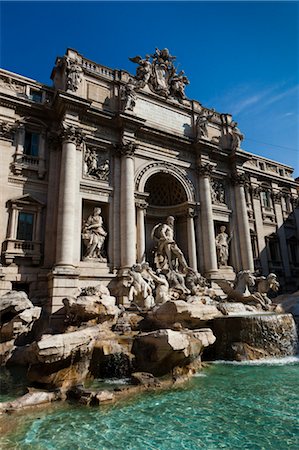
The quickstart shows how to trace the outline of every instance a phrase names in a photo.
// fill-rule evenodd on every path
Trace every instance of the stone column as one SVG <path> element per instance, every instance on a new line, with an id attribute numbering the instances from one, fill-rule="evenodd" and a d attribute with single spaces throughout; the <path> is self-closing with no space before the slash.
<path id="1" fill-rule="evenodd" d="M 188 247 L 189 265 L 192 269 L 197 270 L 197 262 L 196 243 L 194 225 L 194 209 L 192 208 L 188 208 L 187 215 L 187 227 L 188 243 Z"/>
<path id="2" fill-rule="evenodd" d="M 17 231 L 16 227 L 17 225 L 17 209 L 15 205 L 12 205 L 10 218 L 9 222 L 7 239 L 13 240 L 11 239 L 16 239 Z"/>
<path id="3" fill-rule="evenodd" d="M 44 177 L 45 173 L 45 145 L 46 137 L 45 133 L 43 133 L 40 135 L 39 144 L 39 155 L 38 176 L 41 180 Z"/>
<path id="4" fill-rule="evenodd" d="M 24 153 L 25 135 L 25 127 L 22 123 L 22 125 L 20 125 L 17 131 L 17 137 L 16 154 L 16 160 L 18 156 Z"/>
<path id="5" fill-rule="evenodd" d="M 128 141 L 124 141 L 121 146 L 120 149 L 122 155 L 121 160 L 121 197 L 120 213 L 121 211 L 120 220 L 121 228 L 120 232 L 121 244 L 121 267 L 126 268 L 131 267 L 136 261 L 136 236 L 135 213 L 135 202 L 134 193 L 135 189 L 134 176 L 134 159 L 135 143 Z"/>
<path id="6" fill-rule="evenodd" d="M 211 274 L 216 273 L 218 268 L 217 261 L 215 238 L 213 216 L 212 208 L 211 191 L 210 178 L 212 171 L 214 167 L 212 164 L 206 163 L 199 166 L 200 178 L 200 196 L 201 216 L 202 226 L 201 228 L 204 235 L 203 238 L 204 262 L 205 273 Z"/>
<path id="7" fill-rule="evenodd" d="M 253 208 L 254 214 L 257 233 L 257 239 L 259 255 L 260 260 L 262 268 L 262 273 L 268 276 L 269 270 L 268 259 L 265 239 L 263 221 L 261 208 L 260 187 L 256 186 L 252 191 L 253 201 Z"/>
<path id="8" fill-rule="evenodd" d="M 235 213 L 237 217 L 238 230 L 238 234 L 240 242 L 240 247 L 242 267 L 243 270 L 247 270 L 254 271 L 254 264 L 251 243 L 249 223 L 247 211 L 247 207 L 244 186 L 244 182 L 245 182 L 243 174 L 235 174 L 233 177 L 235 197 Z"/>
<path id="9" fill-rule="evenodd" d="M 275 211 L 277 226 L 277 234 L 279 238 L 281 256 L 284 269 L 284 273 L 285 277 L 290 277 L 291 275 L 287 243 L 286 239 L 286 235 L 284 226 L 284 222 L 282 210 L 281 199 L 281 192 L 277 192 L 273 194 L 274 211 Z"/>
<path id="10" fill-rule="evenodd" d="M 140 201 L 136 203 L 137 209 L 137 262 L 140 263 L 144 262 L 145 260 L 146 241 L 145 236 L 145 221 L 146 209 L 148 205 L 145 201 Z"/>
<path id="11" fill-rule="evenodd" d="M 62 150 L 60 176 L 58 210 L 57 238 L 56 257 L 56 266 L 73 266 L 73 256 L 74 240 L 81 238 L 74 235 L 76 210 L 77 207 L 76 200 L 78 188 L 78 181 L 76 175 L 76 147 L 82 143 L 82 136 L 80 130 L 72 126 L 64 129 L 62 136 Z"/>

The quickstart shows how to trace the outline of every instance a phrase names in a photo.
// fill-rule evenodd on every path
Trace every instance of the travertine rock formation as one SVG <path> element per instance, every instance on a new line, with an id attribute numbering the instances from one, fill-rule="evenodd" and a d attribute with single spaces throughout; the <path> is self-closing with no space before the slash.
<path id="1" fill-rule="evenodd" d="M 180 323 L 183 327 L 187 327 L 193 329 L 203 325 L 204 321 L 210 320 L 216 317 L 219 317 L 223 314 L 217 309 L 216 305 L 208 305 L 201 302 L 188 303 L 182 300 L 176 300 L 167 302 L 156 308 L 149 314 L 149 319 L 158 326 L 156 328 L 166 328 L 171 326 L 176 323 Z"/>
<path id="2" fill-rule="evenodd" d="M 195 359 L 199 358 L 204 348 L 215 341 L 215 337 L 210 329 L 206 329 L 190 331 L 189 330 L 175 331 L 167 329 L 146 333 L 140 334 L 135 338 L 132 349 L 136 359 L 135 366 L 138 371 L 149 372 L 156 376 L 164 375 L 170 372 L 174 367 L 186 365 Z"/>

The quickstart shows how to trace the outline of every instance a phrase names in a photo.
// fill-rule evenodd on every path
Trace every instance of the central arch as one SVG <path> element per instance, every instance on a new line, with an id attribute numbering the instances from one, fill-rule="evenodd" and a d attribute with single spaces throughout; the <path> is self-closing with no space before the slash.
<path id="1" fill-rule="evenodd" d="M 137 211 L 137 258 L 138 262 L 147 261 L 153 264 L 153 255 L 154 243 L 151 237 L 151 233 L 154 226 L 165 221 L 169 215 L 175 216 L 175 238 L 179 247 L 181 248 L 188 263 L 193 268 L 197 268 L 196 242 L 193 216 L 195 204 L 195 191 L 192 183 L 187 174 L 185 169 L 163 161 L 155 161 L 140 167 L 135 176 L 136 201 Z"/>

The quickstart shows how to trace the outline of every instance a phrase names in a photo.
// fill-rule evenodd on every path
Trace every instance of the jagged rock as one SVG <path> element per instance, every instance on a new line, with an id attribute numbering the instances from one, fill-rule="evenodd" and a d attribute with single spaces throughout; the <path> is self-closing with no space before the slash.
<path id="1" fill-rule="evenodd" d="M 82 353 L 88 352 L 94 345 L 96 337 L 100 330 L 99 326 L 94 326 L 92 327 L 88 327 L 74 332 L 54 335 L 46 335 L 42 336 L 41 340 L 32 344 L 31 349 L 33 357 L 37 362 L 48 364 L 66 359 L 71 356 L 79 352 Z"/>
<path id="2" fill-rule="evenodd" d="M 299 291 L 296 292 L 292 294 L 289 294 L 281 295 L 273 299 L 273 303 L 274 303 L 279 306 L 282 312 L 289 313 L 291 313 L 294 317 L 298 324 L 299 322 Z"/>
<path id="3" fill-rule="evenodd" d="M 88 296 L 80 296 L 77 298 L 73 298 L 69 297 L 62 300 L 64 304 L 66 309 L 66 313 L 69 318 L 71 322 L 77 323 L 86 322 L 93 319 L 97 319 L 97 322 L 102 322 L 110 320 L 115 321 L 120 312 L 119 308 L 116 306 L 116 302 L 115 298 L 109 295 L 103 294 L 100 297 L 96 295 Z"/>
<path id="4" fill-rule="evenodd" d="M 24 310 L 15 316 L 8 322 L 2 325 L 0 332 L 0 342 L 8 341 L 9 340 L 14 339 L 18 336 L 29 333 L 32 329 L 34 323 L 40 318 L 41 312 L 41 307 L 32 307 Z"/>
<path id="5" fill-rule="evenodd" d="M 89 327 L 78 331 L 57 335 L 46 335 L 38 342 L 31 343 L 31 353 L 30 351 L 31 364 L 27 374 L 30 381 L 36 382 L 54 387 L 59 387 L 65 389 L 82 382 L 84 382 L 89 372 L 90 361 L 95 341 L 100 329 L 100 326 Z"/>
<path id="6" fill-rule="evenodd" d="M 237 302 L 233 303 L 227 302 L 220 302 L 217 306 L 218 309 L 225 315 L 245 315 L 249 312 L 257 312 L 257 309 L 253 306 L 242 303 Z"/>
<path id="7" fill-rule="evenodd" d="M 8 322 L 16 315 L 29 308 L 32 308 L 33 306 L 32 302 L 28 298 L 27 294 L 22 291 L 11 291 L 0 297 L 0 320 L 1 324 Z"/>
<path id="8" fill-rule="evenodd" d="M 96 398 L 97 399 L 99 403 L 103 403 L 110 402 L 114 400 L 114 396 L 113 392 L 105 390 L 97 393 Z"/>
<path id="9" fill-rule="evenodd" d="M 188 303 L 182 300 L 176 300 L 167 302 L 156 308 L 149 314 L 149 318 L 161 328 L 166 328 L 170 327 L 175 323 L 181 323 L 183 327 L 194 329 L 201 325 L 206 321 L 223 315 L 217 308 L 216 305 L 208 305 L 198 301 L 199 302 Z"/>
<path id="10" fill-rule="evenodd" d="M 277 357 L 290 356 L 296 354 L 297 346 L 297 334 L 295 322 L 291 314 L 285 314 L 265 313 L 259 314 L 259 313 L 243 316 L 227 316 L 215 319 L 210 325 L 216 337 L 216 342 L 208 351 L 209 358 L 216 359 L 236 360 L 245 359 L 255 359 L 265 357 Z"/>
<path id="11" fill-rule="evenodd" d="M 1 343 L 0 344 L 0 364 L 1 366 L 6 364 L 9 359 L 10 359 L 13 352 L 15 348 L 15 342 L 13 338 L 12 340 Z"/>
<path id="12" fill-rule="evenodd" d="M 150 387 L 156 387 L 161 385 L 160 381 L 156 378 L 150 373 L 146 372 L 135 372 L 131 374 L 131 378 L 132 384 L 136 385 L 140 385 Z"/>
<path id="13" fill-rule="evenodd" d="M 90 366 L 90 374 L 95 378 L 124 378 L 129 376 L 132 370 L 132 362 L 133 356 L 131 353 L 132 341 L 132 337 L 119 336 L 110 332 L 103 336 L 98 336 L 92 355 Z"/>
<path id="14" fill-rule="evenodd" d="M 195 359 L 199 357 L 202 352 L 204 347 L 214 342 L 215 338 L 211 330 L 207 329 L 192 331 L 187 330 L 181 331 L 175 331 L 168 329 L 164 329 L 152 332 L 140 334 L 135 338 L 131 352 L 135 354 L 135 364 L 138 371 L 151 372 L 155 377 L 169 373 L 174 367 L 186 365 Z"/>

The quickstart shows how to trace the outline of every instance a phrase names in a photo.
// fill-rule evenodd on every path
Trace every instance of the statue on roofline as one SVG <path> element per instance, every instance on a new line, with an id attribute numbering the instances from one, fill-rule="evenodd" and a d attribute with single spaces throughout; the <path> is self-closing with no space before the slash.
<path id="1" fill-rule="evenodd" d="M 136 89 L 141 88 L 147 85 L 151 91 L 166 98 L 171 97 L 176 99 L 181 103 L 185 98 L 186 100 L 185 87 L 190 83 L 183 70 L 178 73 L 174 63 L 176 57 L 171 55 L 167 48 L 161 49 L 156 48 L 154 54 L 148 55 L 144 58 L 138 55 L 128 59 L 138 65 L 135 76 L 136 84 Z"/>

